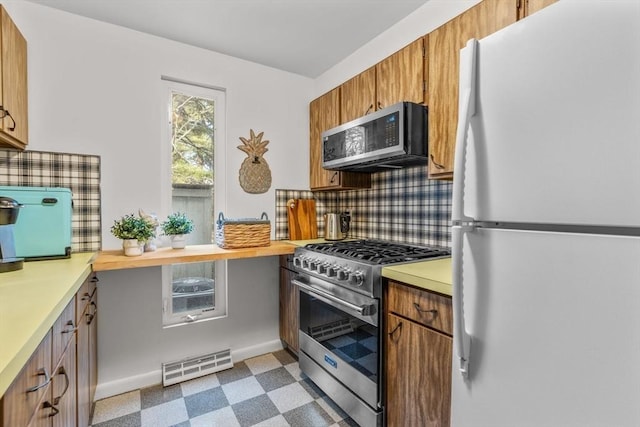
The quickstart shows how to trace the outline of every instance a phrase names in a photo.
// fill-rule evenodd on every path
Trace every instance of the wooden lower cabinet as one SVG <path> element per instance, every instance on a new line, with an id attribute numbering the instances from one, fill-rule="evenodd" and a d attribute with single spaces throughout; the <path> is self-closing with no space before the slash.
<path id="1" fill-rule="evenodd" d="M 299 337 L 298 333 L 299 327 L 299 321 L 298 317 L 299 311 L 299 295 L 297 286 L 290 283 L 294 273 L 287 268 L 287 256 L 280 256 L 280 262 L 279 315 L 279 329 L 281 341 L 292 351 L 297 354 L 299 349 Z"/>
<path id="2" fill-rule="evenodd" d="M 77 356 L 77 393 L 78 409 L 77 414 L 78 426 L 84 427 L 88 425 L 91 415 L 92 403 L 94 399 L 97 382 L 97 283 L 98 278 L 94 275 L 89 277 L 81 287 L 76 298 L 78 331 Z"/>
<path id="3" fill-rule="evenodd" d="M 34 352 L 18 376 L 3 395 L 0 407 L 3 427 L 14 427 L 27 426 L 40 402 L 44 400 L 46 393 L 50 391 L 48 386 L 51 372 L 51 359 L 52 337 L 51 331 L 49 331 Z"/>
<path id="4" fill-rule="evenodd" d="M 429 305 L 435 302 L 440 303 L 448 298 L 426 291 L 420 290 L 389 281 L 387 292 L 387 312 L 385 318 L 385 352 L 386 357 L 385 368 L 386 418 L 388 427 L 420 426 L 441 427 L 450 425 L 452 342 L 452 336 L 428 325 L 434 319 L 441 317 L 448 318 L 438 324 L 450 324 L 450 297 L 448 305 L 435 306 Z M 409 305 L 414 312 L 404 311 Z"/>
<path id="5" fill-rule="evenodd" d="M 95 388 L 97 382 L 96 369 L 96 316 L 97 312 L 95 285 L 97 278 L 90 276 L 67 306 L 43 339 L 26 364 L 0 400 L 0 427 L 63 427 L 88 426 Z M 83 309 L 78 313 L 77 308 Z"/>

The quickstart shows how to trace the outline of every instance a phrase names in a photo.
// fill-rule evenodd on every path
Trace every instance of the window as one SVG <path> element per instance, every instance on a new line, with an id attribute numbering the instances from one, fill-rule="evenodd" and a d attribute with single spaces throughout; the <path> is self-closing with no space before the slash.
<path id="1" fill-rule="evenodd" d="M 225 91 L 179 82 L 163 78 L 165 93 L 164 101 L 167 106 L 169 119 L 164 123 L 163 157 L 166 162 L 166 175 L 163 179 L 162 192 L 166 195 L 163 207 L 163 212 L 182 212 L 194 221 L 194 231 L 187 236 L 187 245 L 210 244 L 214 241 L 216 211 L 224 211 L 225 168 L 224 161 Z M 217 261 L 163 266 L 163 326 L 172 326 L 225 316 L 227 303 L 226 296 L 226 261 Z"/>

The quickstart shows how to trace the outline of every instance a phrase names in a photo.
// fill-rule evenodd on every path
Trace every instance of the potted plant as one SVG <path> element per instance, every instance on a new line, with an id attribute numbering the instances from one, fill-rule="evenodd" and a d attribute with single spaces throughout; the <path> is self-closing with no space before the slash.
<path id="1" fill-rule="evenodd" d="M 137 256 L 142 254 L 144 250 L 144 244 L 150 239 L 155 236 L 155 228 L 150 222 L 143 218 L 128 214 L 118 220 L 114 220 L 114 224 L 111 228 L 111 233 L 116 237 L 123 240 L 123 247 L 125 255 L 130 256 Z"/>
<path id="2" fill-rule="evenodd" d="M 177 249 L 185 248 L 186 244 L 186 234 L 193 232 L 193 221 L 187 217 L 184 213 L 176 212 L 178 213 L 173 213 L 168 216 L 166 221 L 161 224 L 161 226 L 163 233 L 171 238 L 171 242 L 172 248 Z"/>

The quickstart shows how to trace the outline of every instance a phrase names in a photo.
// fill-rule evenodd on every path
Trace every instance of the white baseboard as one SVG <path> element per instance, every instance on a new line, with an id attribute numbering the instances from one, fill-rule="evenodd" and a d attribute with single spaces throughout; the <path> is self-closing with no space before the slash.
<path id="1" fill-rule="evenodd" d="M 162 383 L 162 370 L 158 369 L 153 371 L 112 381 L 104 383 L 99 383 L 96 388 L 95 396 L 94 400 L 98 400 L 124 393 Z"/>
<path id="2" fill-rule="evenodd" d="M 276 351 L 283 349 L 282 342 L 278 339 L 276 340 L 270 341 L 262 343 L 252 346 L 234 350 L 233 348 L 231 352 L 234 363 L 253 357 Z"/>
<path id="3" fill-rule="evenodd" d="M 108 382 L 98 384 L 95 393 L 95 401 L 120 394 L 162 383 L 162 369 L 152 371 Z M 282 344 L 280 340 L 274 340 L 252 346 L 234 350 L 231 351 L 232 359 L 235 363 L 253 357 L 283 349 Z"/>

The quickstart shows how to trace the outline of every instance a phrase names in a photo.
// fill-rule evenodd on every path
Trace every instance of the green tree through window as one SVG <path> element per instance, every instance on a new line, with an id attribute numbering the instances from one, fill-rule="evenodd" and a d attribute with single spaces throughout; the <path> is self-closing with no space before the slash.
<path id="1" fill-rule="evenodd" d="M 172 96 L 173 131 L 172 146 L 172 183 L 177 184 L 207 184 L 212 185 L 214 182 L 213 159 L 214 133 L 214 101 L 202 98 L 174 92 Z"/>

